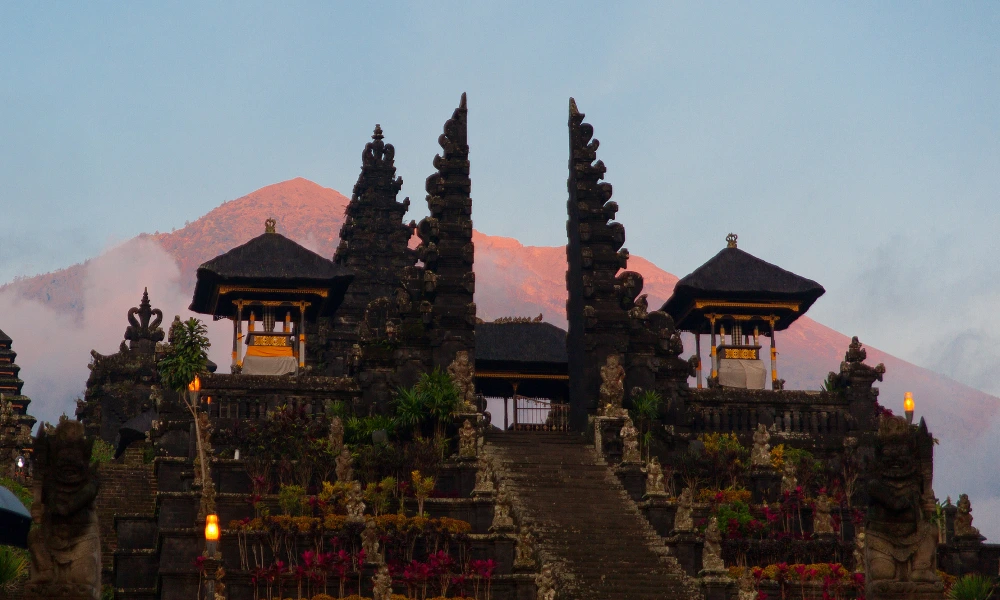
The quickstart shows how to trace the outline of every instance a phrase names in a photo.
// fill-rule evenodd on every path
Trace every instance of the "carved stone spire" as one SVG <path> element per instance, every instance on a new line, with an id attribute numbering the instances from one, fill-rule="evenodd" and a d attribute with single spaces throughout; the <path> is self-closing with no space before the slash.
<path id="1" fill-rule="evenodd" d="M 473 298 L 475 290 L 474 249 L 472 238 L 472 208 L 469 151 L 467 136 L 467 112 L 466 96 L 463 92 L 459 105 L 445 124 L 438 141 L 442 149 L 442 154 L 436 155 L 432 163 L 438 171 L 427 178 L 425 187 L 430 216 L 420 222 L 416 232 L 422 241 L 416 252 L 426 268 L 425 281 L 434 284 L 425 296 L 432 304 L 431 339 L 433 366 L 448 367 L 460 351 L 467 351 L 470 362 L 474 361 L 476 308 Z"/>
<path id="2" fill-rule="evenodd" d="M 347 369 L 344 359 L 359 340 L 359 329 L 370 304 L 382 298 L 391 298 L 398 286 L 400 273 L 415 262 L 415 254 L 407 247 L 415 225 L 402 222 L 409 205 L 409 198 L 397 203 L 396 198 L 403 182 L 396 174 L 393 146 L 384 142 L 384 135 L 380 126 L 376 125 L 371 142 L 367 143 L 362 153 L 362 168 L 345 213 L 345 218 L 340 234 L 340 243 L 333 260 L 351 269 L 355 277 L 333 321 L 320 319 L 316 330 L 306 332 L 317 341 L 308 349 L 310 364 L 317 366 L 320 373 L 343 374 Z"/>
<path id="3" fill-rule="evenodd" d="M 619 205 L 611 200 L 612 185 L 603 181 L 606 170 L 604 163 L 597 159 L 598 140 L 593 138 L 593 127 L 583 121 L 585 115 L 578 110 L 575 102 L 571 97 L 569 108 L 569 132 L 570 152 L 568 185 L 567 256 L 568 260 L 567 285 L 569 296 L 567 307 L 569 326 L 567 341 L 569 360 L 571 417 L 575 428 L 585 426 L 587 413 L 595 407 L 600 386 L 600 368 L 611 354 L 625 354 L 629 348 L 629 313 L 643 287 L 642 276 L 628 271 L 618 273 L 627 266 L 629 254 L 624 248 L 625 232 L 623 225 L 613 221 Z"/>

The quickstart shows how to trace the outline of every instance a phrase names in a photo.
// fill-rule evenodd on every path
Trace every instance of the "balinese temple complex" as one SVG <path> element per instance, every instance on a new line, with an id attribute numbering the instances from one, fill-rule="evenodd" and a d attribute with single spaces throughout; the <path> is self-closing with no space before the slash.
<path id="1" fill-rule="evenodd" d="M 19 377 L 20 367 L 15 363 L 16 353 L 12 348 L 13 340 L 0 329 L 0 462 L 3 466 L 0 475 L 10 475 L 4 470 L 13 469 L 23 470 L 28 467 L 27 458 L 30 453 L 30 431 L 37 420 L 26 413 L 31 400 L 22 394 L 23 382 Z"/>
<path id="2" fill-rule="evenodd" d="M 776 502 L 783 479 L 759 447 L 764 436 L 774 446 L 807 450 L 820 461 L 843 466 L 856 446 L 875 452 L 879 421 L 878 389 L 885 367 L 866 365 L 866 352 L 856 337 L 830 376 L 831 389 L 789 390 L 780 379 L 776 339 L 824 294 L 823 286 L 750 255 L 729 234 L 726 248 L 677 283 L 672 295 L 659 309 L 649 310 L 642 274 L 629 270 L 624 225 L 615 221 L 618 210 L 591 125 L 570 99 L 567 217 L 566 331 L 538 317 L 511 316 L 485 322 L 477 312 L 467 105 L 464 93 L 438 139 L 441 151 L 429 161 L 425 186 L 428 217 L 407 222 L 410 198 L 400 199 L 395 150 L 379 125 L 361 152 L 361 170 L 345 215 L 336 256 L 323 258 L 281 233 L 281 214 L 267 220 L 263 233 L 199 266 L 190 311 L 233 323 L 231 338 L 211 341 L 232 350 L 229 368 L 203 373 L 189 389 L 192 405 L 161 385 L 157 367 L 172 342 L 147 294 L 128 313 L 124 340 L 115 355 L 93 353 L 86 393 L 76 411 L 88 434 L 116 445 L 117 455 L 98 503 L 102 523 L 104 574 L 118 599 L 177 600 L 195 598 L 210 572 L 198 569 L 206 549 L 208 514 L 222 525 L 221 558 L 229 600 L 253 600 L 260 590 L 242 538 L 228 526 L 261 516 L 255 501 L 278 514 L 277 475 L 287 484 L 288 460 L 251 463 L 242 437 L 285 407 L 315 421 L 346 413 L 357 422 L 392 417 L 401 393 L 432 372 L 449 373 L 460 399 L 458 410 L 432 425 L 444 440 L 434 496 L 425 499 L 430 516 L 466 520 L 471 556 L 495 561 L 490 587 L 495 600 L 551 598 L 552 564 L 579 569 L 574 580 L 601 592 L 574 596 L 570 586 L 558 598 L 737 598 L 723 567 L 701 552 L 708 538 L 678 516 L 682 506 L 663 490 L 684 484 L 678 470 L 663 470 L 702 455 L 704 435 L 730 434 L 747 448 L 754 447 L 753 502 Z M 30 426 L 10 339 L 0 331 L 0 387 L 8 421 Z M 344 430 L 329 426 L 329 447 L 337 449 L 336 477 L 352 487 L 351 474 L 375 468 L 344 446 Z M 851 560 L 855 526 L 845 517 L 843 539 L 815 552 L 827 563 Z M 384 565 L 357 563 L 364 597 L 390 598 L 372 588 Z M 367 527 L 361 488 L 344 503 L 356 535 Z M 532 538 L 522 515 L 534 511 L 549 523 L 540 539 Z M 306 471 L 298 483 L 311 490 L 335 475 Z M 942 542 L 942 556 L 954 556 L 953 572 L 972 559 Z M 926 426 L 921 422 L 920 460 L 930 465 Z M 630 575 L 603 578 L 616 565 L 629 565 Z M 977 546 L 994 569 L 1000 554 Z M 629 411 L 642 401 L 647 408 L 639 423 Z M 121 509 L 125 489 L 142 496 Z M 385 429 L 369 433 L 373 445 L 386 440 Z M 401 509 L 414 510 L 417 500 L 400 496 Z M 683 332 L 694 334 L 694 348 L 684 349 Z M 369 550 L 379 536 L 372 530 L 364 543 Z M 701 503 L 693 522 L 710 516 Z"/>

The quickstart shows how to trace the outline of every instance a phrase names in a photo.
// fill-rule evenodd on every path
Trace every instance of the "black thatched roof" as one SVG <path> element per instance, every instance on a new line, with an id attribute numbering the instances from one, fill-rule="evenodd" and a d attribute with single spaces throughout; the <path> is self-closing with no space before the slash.
<path id="1" fill-rule="evenodd" d="M 476 362 L 537 363 L 567 364 L 566 331 L 552 324 L 543 322 L 521 322 L 499 323 L 478 323 L 475 328 L 476 342 Z"/>
<path id="2" fill-rule="evenodd" d="M 327 290 L 329 294 L 320 307 L 315 307 L 320 301 L 314 301 L 314 306 L 309 312 L 329 314 L 338 306 L 353 276 L 349 270 L 309 250 L 280 234 L 267 232 L 201 265 L 197 271 L 197 282 L 190 310 L 204 314 L 213 314 L 221 317 L 233 315 L 234 309 L 229 302 L 219 302 L 219 285 L 229 285 L 284 290 L 308 288 Z"/>
<path id="3" fill-rule="evenodd" d="M 6 334 L 1 330 L 0 331 L 0 343 L 6 342 L 8 343 L 12 342 L 12 339 Z"/>
<path id="4" fill-rule="evenodd" d="M 819 283 L 795 274 L 755 257 L 734 246 L 723 249 L 714 257 L 690 274 L 678 281 L 671 296 L 660 309 L 672 316 L 681 330 L 700 331 L 707 327 L 703 312 L 694 305 L 697 300 L 711 300 L 758 303 L 781 302 L 797 304 L 799 308 L 771 311 L 781 317 L 775 328 L 782 331 L 806 311 L 826 291 Z M 736 313 L 756 310 L 740 311 L 735 309 Z"/>

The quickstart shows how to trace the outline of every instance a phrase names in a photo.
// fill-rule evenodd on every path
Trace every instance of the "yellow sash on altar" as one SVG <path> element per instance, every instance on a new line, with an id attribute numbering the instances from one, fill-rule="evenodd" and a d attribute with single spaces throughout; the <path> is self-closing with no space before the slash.
<path id="1" fill-rule="evenodd" d="M 293 349 L 289 346 L 248 346 L 246 350 L 246 356 L 265 357 L 293 357 Z"/>

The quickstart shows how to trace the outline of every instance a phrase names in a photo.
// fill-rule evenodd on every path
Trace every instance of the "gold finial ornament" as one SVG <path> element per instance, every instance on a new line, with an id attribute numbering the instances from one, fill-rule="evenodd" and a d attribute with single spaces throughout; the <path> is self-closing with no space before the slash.
<path id="1" fill-rule="evenodd" d="M 727 244 L 727 248 L 737 248 L 737 242 L 738 236 L 734 233 L 729 233 L 726 238 Z"/>
<path id="2" fill-rule="evenodd" d="M 272 218 L 268 218 L 265 222 L 265 233 L 276 233 L 276 221 Z"/>

